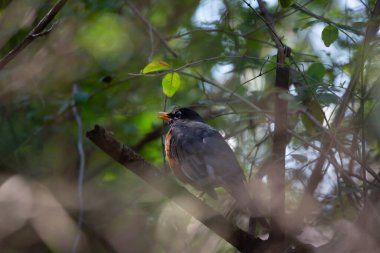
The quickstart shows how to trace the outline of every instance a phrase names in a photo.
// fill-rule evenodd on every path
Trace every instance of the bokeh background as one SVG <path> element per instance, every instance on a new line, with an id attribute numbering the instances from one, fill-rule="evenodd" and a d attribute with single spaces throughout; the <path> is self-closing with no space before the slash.
<path id="1" fill-rule="evenodd" d="M 0 70 L 0 252 L 234 252 L 235 249 L 137 177 L 107 156 L 84 136 L 96 123 L 112 131 L 116 137 L 166 173 L 164 162 L 162 136 L 167 128 L 157 117 L 157 111 L 170 110 L 176 106 L 192 106 L 206 118 L 209 124 L 220 130 L 235 152 L 248 178 L 260 175 L 261 186 L 252 193 L 265 201 L 269 197 L 264 167 L 271 154 L 273 129 L 274 82 L 277 52 L 256 1 L 204 0 L 138 0 L 84 0 L 67 1 L 43 32 L 34 36 L 33 41 Z M 286 152 L 286 206 L 288 214 L 297 209 L 321 152 L 329 157 L 323 164 L 322 177 L 315 191 L 311 215 L 306 216 L 301 239 L 317 247 L 334 240 L 334 251 L 320 249 L 324 252 L 376 252 L 379 244 L 379 165 L 379 146 L 378 31 L 366 38 L 367 27 L 378 19 L 380 14 L 374 11 L 376 0 L 292 1 L 288 7 L 276 0 L 263 1 L 274 20 L 277 34 L 292 50 L 290 90 L 282 95 L 288 102 L 290 136 Z M 3 57 L 24 40 L 56 2 L 47 0 L 2 0 L 0 4 L 0 56 Z M 179 87 L 170 98 L 164 94 L 162 84 L 163 76 L 172 70 L 180 75 Z M 344 149 L 333 146 L 323 150 L 324 131 L 332 133 Z M 229 202 L 227 194 L 219 190 L 220 201 L 204 200 L 222 211 Z M 159 61 L 168 67 L 155 72 L 143 73 L 143 69 L 150 63 Z M 344 117 L 335 125 L 336 111 L 344 107 Z M 235 219 L 244 230 L 246 220 Z M 342 246 L 337 238 L 344 238 L 347 243 Z M 257 112 L 246 101 L 262 109 Z M 371 219 L 358 224 L 364 216 Z"/>

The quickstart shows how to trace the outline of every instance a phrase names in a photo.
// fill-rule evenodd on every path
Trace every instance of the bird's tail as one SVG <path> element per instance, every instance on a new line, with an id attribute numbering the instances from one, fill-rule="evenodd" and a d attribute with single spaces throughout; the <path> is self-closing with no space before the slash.
<path id="1" fill-rule="evenodd" d="M 249 194 L 245 184 L 244 182 L 240 182 L 242 183 L 238 183 L 231 185 L 225 186 L 226 191 L 234 198 L 238 205 L 239 209 L 247 212 L 251 219 L 250 223 L 252 223 L 252 220 L 255 221 L 259 222 L 264 228 L 269 228 L 269 224 L 258 207 L 257 207 L 252 199 Z"/>

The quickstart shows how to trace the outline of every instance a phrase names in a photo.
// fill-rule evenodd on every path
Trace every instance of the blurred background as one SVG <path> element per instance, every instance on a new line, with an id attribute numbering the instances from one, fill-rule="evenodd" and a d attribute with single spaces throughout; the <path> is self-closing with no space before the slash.
<path id="1" fill-rule="evenodd" d="M 1 0 L 0 5 L 0 57 L 4 57 L 27 37 L 33 40 L 0 69 L 0 252 L 232 252 L 236 250 L 163 196 L 157 193 L 139 178 L 111 159 L 85 137 L 85 133 L 98 123 L 113 132 L 116 137 L 165 172 L 162 137 L 167 128 L 157 117 L 157 111 L 171 110 L 176 106 L 192 106 L 207 119 L 209 124 L 220 130 L 233 149 L 248 178 L 260 175 L 261 186 L 252 193 L 264 200 L 268 199 L 267 179 L 264 166 L 272 151 L 274 88 L 277 51 L 262 17 L 257 1 L 205 0 L 198 1 L 154 0 L 95 0 L 67 1 L 43 31 L 33 36 L 27 36 L 57 1 L 47 0 Z M 324 252 L 376 252 L 379 244 L 379 157 L 380 153 L 378 67 L 378 32 L 366 37 L 370 17 L 376 1 L 368 0 L 343 0 L 285 1 L 262 1 L 274 19 L 276 31 L 286 45 L 292 48 L 291 85 L 288 93 L 281 94 L 288 102 L 290 136 L 286 151 L 286 210 L 290 214 L 298 208 L 320 156 L 329 156 L 321 164 L 321 177 L 311 194 L 314 198 L 309 215 L 305 215 L 301 238 L 316 247 L 334 241 L 335 251 L 320 249 Z M 181 78 L 168 88 L 162 86 L 163 76 L 173 70 Z M 220 190 L 220 201 L 204 200 L 217 208 L 224 208 L 228 197 Z M 326 130 L 332 134 L 340 145 L 325 146 Z M 343 110 L 343 119 L 337 119 L 336 111 Z M 155 69 L 145 69 L 152 62 L 159 66 Z M 350 245 L 340 243 L 339 238 L 349 239 Z M 249 104 L 259 107 L 261 111 L 254 110 Z"/>

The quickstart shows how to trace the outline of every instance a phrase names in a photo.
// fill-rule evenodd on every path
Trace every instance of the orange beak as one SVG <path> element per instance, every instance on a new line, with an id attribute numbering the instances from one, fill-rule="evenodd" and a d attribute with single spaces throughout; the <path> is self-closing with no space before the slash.
<path id="1" fill-rule="evenodd" d="M 165 112 L 159 112 L 160 116 L 157 118 L 159 118 L 165 121 L 170 121 L 171 117 L 170 119 L 169 113 Z"/>

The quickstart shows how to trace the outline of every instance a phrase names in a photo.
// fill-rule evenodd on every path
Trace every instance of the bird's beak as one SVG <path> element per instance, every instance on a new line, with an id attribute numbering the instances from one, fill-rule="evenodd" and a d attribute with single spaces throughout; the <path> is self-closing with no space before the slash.
<path id="1" fill-rule="evenodd" d="M 165 112 L 159 112 L 160 115 L 161 116 L 157 117 L 165 121 L 170 121 L 171 117 L 170 118 L 169 113 Z"/>

